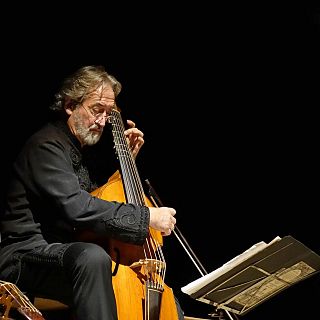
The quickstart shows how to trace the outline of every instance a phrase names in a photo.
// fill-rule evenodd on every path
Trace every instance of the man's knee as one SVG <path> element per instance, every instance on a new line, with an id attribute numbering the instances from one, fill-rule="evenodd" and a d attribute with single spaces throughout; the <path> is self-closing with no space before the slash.
<path id="1" fill-rule="evenodd" d="M 101 270 L 101 269 L 106 271 L 111 269 L 112 262 L 110 257 L 103 248 L 98 245 L 91 243 L 86 243 L 80 242 L 76 243 L 69 247 L 64 256 L 64 264 L 67 269 L 72 270 L 79 268 L 85 269 L 90 272 L 96 272 Z"/>

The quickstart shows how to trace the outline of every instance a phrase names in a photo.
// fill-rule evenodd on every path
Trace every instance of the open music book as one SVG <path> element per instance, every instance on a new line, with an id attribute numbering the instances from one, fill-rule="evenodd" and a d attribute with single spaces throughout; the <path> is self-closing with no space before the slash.
<path id="1" fill-rule="evenodd" d="M 182 292 L 186 293 L 195 299 L 238 314 L 244 314 L 256 306 L 279 292 L 300 281 L 314 274 L 320 270 L 320 257 L 314 252 L 295 239 L 291 236 L 286 236 L 282 238 L 278 236 L 268 243 L 259 242 L 226 263 L 219 268 L 181 288 Z"/>

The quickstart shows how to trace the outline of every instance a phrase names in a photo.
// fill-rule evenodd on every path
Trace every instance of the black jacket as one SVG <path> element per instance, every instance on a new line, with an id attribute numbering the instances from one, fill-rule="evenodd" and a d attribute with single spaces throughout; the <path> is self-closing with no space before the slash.
<path id="1" fill-rule="evenodd" d="M 92 231 L 98 235 L 108 236 L 122 241 L 139 245 L 143 244 L 148 234 L 149 218 L 149 211 L 148 207 L 103 200 L 89 194 L 95 187 L 91 181 L 88 169 L 83 158 L 84 154 L 77 139 L 72 135 L 67 125 L 59 121 L 50 123 L 37 132 L 28 140 L 14 163 L 12 177 L 9 183 L 5 206 L 5 212 L 1 215 L 0 230 L 1 235 L 0 252 L 0 272 L 14 252 L 25 252 L 39 246 L 49 243 L 59 242 L 64 243 L 77 240 L 75 231 L 82 230 Z"/>

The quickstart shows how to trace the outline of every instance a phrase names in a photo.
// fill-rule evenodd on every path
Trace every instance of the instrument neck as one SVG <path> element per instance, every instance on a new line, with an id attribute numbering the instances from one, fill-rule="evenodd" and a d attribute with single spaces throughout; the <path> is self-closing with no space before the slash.
<path id="1" fill-rule="evenodd" d="M 145 205 L 145 202 L 143 188 L 138 172 L 135 160 L 130 149 L 126 138 L 124 134 L 125 129 L 120 112 L 116 110 L 112 110 L 111 114 L 112 122 L 112 130 L 116 152 L 119 160 L 124 187 L 126 199 L 127 203 L 132 203 L 140 205 Z"/>

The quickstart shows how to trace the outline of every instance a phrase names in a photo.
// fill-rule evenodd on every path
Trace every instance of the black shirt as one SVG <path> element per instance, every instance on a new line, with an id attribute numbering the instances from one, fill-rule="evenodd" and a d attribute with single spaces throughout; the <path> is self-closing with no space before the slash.
<path id="1" fill-rule="evenodd" d="M 149 226 L 149 209 L 145 206 L 113 201 L 107 201 L 94 196 L 90 193 L 98 186 L 92 180 L 84 156 L 84 151 L 80 146 L 79 142 L 63 121 L 55 121 L 47 124 L 28 139 L 14 163 L 12 175 L 8 187 L 4 211 L 0 224 L 1 241 L 0 246 L 0 272 L 10 260 L 10 256 L 15 252 L 26 252 L 40 246 L 55 242 L 64 243 L 77 240 L 76 235 L 78 230 L 88 230 L 100 235 L 111 237 L 122 241 L 139 245 L 143 244 L 148 234 Z"/>

